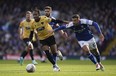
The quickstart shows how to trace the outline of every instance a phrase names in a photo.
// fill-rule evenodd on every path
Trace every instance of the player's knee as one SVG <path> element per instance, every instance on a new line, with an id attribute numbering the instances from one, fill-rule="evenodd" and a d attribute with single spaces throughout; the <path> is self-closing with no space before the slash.
<path id="1" fill-rule="evenodd" d="M 89 53 L 90 51 L 88 46 L 84 45 L 82 48 L 85 53 Z"/>
<path id="2" fill-rule="evenodd" d="M 42 49 L 45 51 L 45 50 L 49 50 L 49 46 L 45 45 L 41 47 L 43 48 Z"/>
<path id="3" fill-rule="evenodd" d="M 97 49 L 93 49 L 92 52 L 95 56 L 100 56 L 100 54 L 98 50 Z"/>
<path id="4" fill-rule="evenodd" d="M 27 49 L 28 47 L 28 50 L 34 49 L 33 45 L 29 40 L 28 44 Z"/>

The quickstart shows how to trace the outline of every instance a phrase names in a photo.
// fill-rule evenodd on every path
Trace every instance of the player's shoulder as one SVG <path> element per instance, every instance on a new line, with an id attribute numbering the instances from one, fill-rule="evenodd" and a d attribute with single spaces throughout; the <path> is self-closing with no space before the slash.
<path id="1" fill-rule="evenodd" d="M 26 19 L 25 19 L 20 22 L 22 23 L 26 22 Z"/>
<path id="2" fill-rule="evenodd" d="M 67 24 L 66 23 L 66 27 L 72 27 L 73 26 L 73 22 L 72 21 Z"/>
<path id="3" fill-rule="evenodd" d="M 88 19 L 80 19 L 80 23 L 83 24 L 84 23 L 85 24 Z"/>
<path id="4" fill-rule="evenodd" d="M 67 24 L 72 25 L 73 25 L 73 22 L 72 21 Z"/>
<path id="5" fill-rule="evenodd" d="M 32 22 L 34 22 L 34 19 L 31 19 Z"/>
<path id="6" fill-rule="evenodd" d="M 44 15 L 39 17 L 42 19 L 44 19 L 48 17 Z"/>
<path id="7" fill-rule="evenodd" d="M 88 24 L 94 22 L 92 20 L 86 19 L 80 19 L 80 24 Z"/>
<path id="8" fill-rule="evenodd" d="M 20 24 L 24 24 L 26 21 L 26 19 L 24 19 L 20 21 Z"/>
<path id="9" fill-rule="evenodd" d="M 49 17 L 53 19 L 56 20 L 56 18 L 52 16 Z"/>

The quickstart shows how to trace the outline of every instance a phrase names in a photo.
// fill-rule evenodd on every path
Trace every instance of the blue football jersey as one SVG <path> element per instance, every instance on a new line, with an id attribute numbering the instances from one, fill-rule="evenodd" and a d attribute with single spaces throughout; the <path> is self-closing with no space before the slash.
<path id="1" fill-rule="evenodd" d="M 80 19 L 80 21 L 78 25 L 74 25 L 73 22 L 71 22 L 65 26 L 67 27 L 65 28 L 70 28 L 75 34 L 78 41 L 82 41 L 81 40 L 85 41 L 90 40 L 93 36 L 93 35 L 89 27 L 89 25 L 92 25 L 93 21 L 85 19 Z"/>
<path id="2" fill-rule="evenodd" d="M 57 27 L 58 24 L 54 22 L 51 22 L 49 23 L 53 29 Z M 54 17 L 50 16 L 50 18 L 55 19 Z"/>

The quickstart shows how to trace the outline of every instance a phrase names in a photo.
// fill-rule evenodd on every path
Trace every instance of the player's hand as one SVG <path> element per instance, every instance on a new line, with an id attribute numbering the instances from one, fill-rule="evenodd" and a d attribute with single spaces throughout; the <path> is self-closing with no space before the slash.
<path id="1" fill-rule="evenodd" d="M 101 34 L 99 35 L 100 41 L 104 41 L 104 38 L 103 34 Z"/>

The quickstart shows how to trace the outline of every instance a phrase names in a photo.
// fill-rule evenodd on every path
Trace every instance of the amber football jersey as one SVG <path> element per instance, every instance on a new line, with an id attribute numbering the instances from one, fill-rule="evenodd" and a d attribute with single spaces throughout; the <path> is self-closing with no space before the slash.
<path id="1" fill-rule="evenodd" d="M 21 27 L 23 32 L 22 33 L 23 40 L 25 38 L 29 38 L 31 31 L 35 30 L 34 29 L 33 25 L 32 24 L 34 20 L 32 18 L 30 22 L 28 22 L 25 20 L 23 20 L 20 24 L 20 29 Z"/>
<path id="2" fill-rule="evenodd" d="M 37 32 L 37 34 L 39 38 L 39 40 L 43 40 L 53 35 L 53 33 L 50 33 L 47 31 L 52 30 L 53 30 L 51 26 L 50 27 L 49 22 L 51 22 L 51 18 L 45 17 L 47 16 L 40 16 L 40 20 L 37 22 L 34 21 L 33 23 L 33 27 L 34 26 L 36 27 L 34 28 Z"/>

